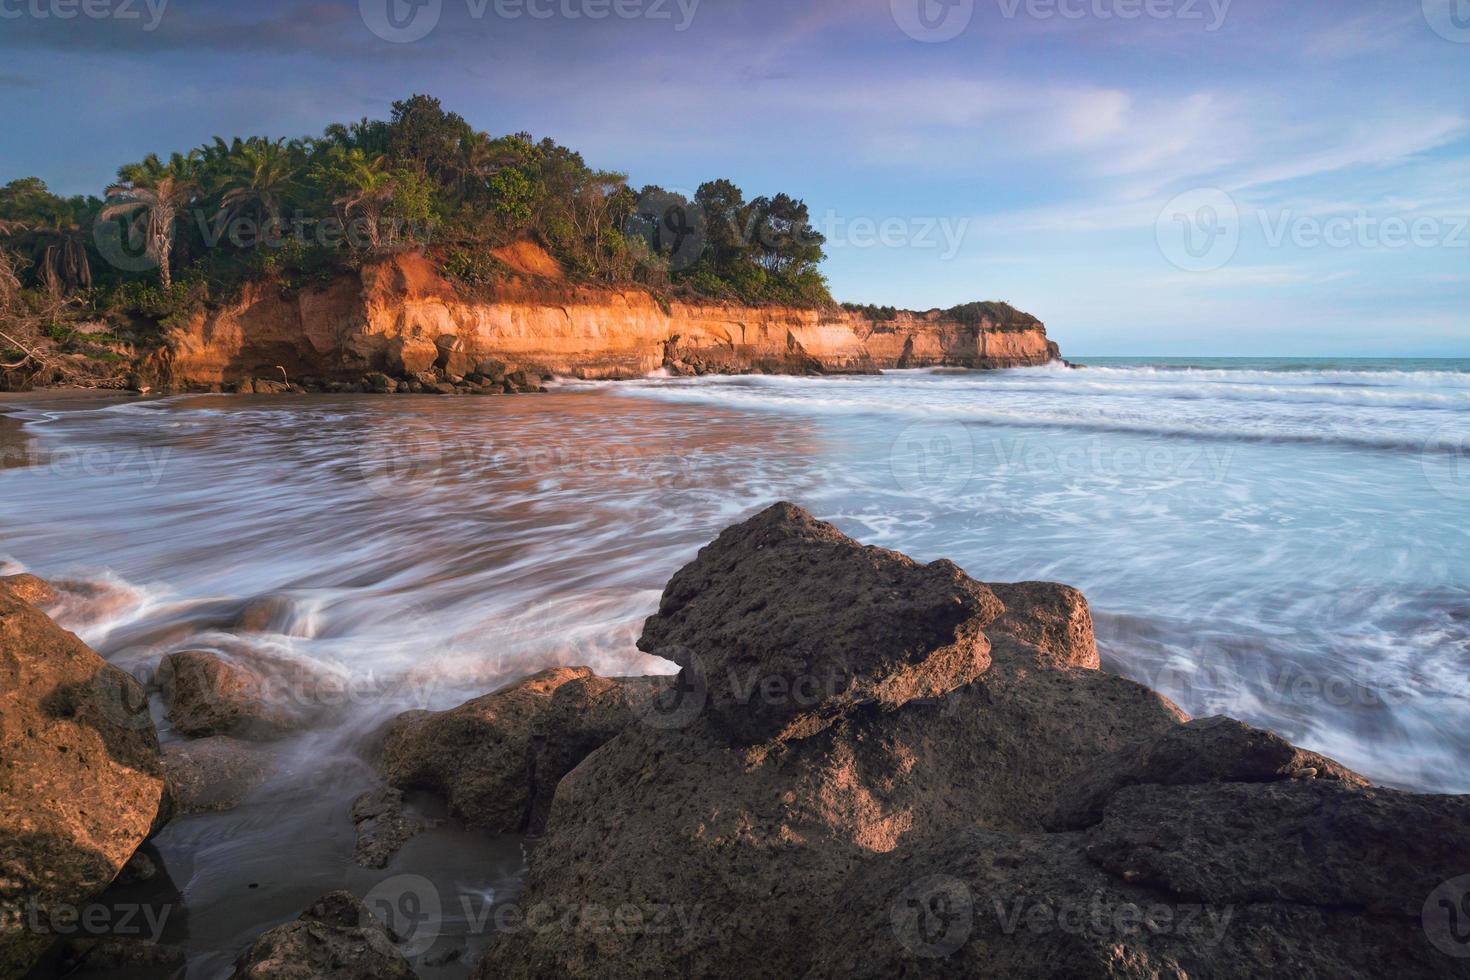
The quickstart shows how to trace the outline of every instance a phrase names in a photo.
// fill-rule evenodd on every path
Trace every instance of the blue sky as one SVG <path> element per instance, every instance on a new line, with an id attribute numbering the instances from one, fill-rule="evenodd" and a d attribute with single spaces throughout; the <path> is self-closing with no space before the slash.
<path id="1" fill-rule="evenodd" d="M 483 129 L 549 135 L 634 180 L 690 191 L 708 177 L 731 177 L 751 195 L 784 190 L 804 198 L 830 240 L 826 270 L 838 299 L 925 308 L 983 298 L 1007 300 L 1043 318 L 1068 353 L 1470 355 L 1470 0 L 785 0 L 424 0 L 395 8 L 417 41 L 387 41 L 386 0 L 233 3 L 172 0 L 0 0 L 0 93 L 6 105 L 0 180 L 38 174 L 61 193 L 99 192 L 122 162 L 235 134 L 308 135 L 334 120 L 386 116 L 391 100 L 427 91 Z"/>

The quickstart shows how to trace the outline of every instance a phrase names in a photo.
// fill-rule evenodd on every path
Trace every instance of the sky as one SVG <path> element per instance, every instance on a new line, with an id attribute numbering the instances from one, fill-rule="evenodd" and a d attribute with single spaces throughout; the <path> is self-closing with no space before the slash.
<path id="1" fill-rule="evenodd" d="M 429 92 L 481 130 L 549 136 L 580 151 L 590 164 L 686 193 L 715 176 L 732 179 L 751 196 L 785 191 L 805 200 L 828 241 L 825 270 L 838 300 L 925 309 L 981 299 L 1002 299 L 1041 318 L 1067 354 L 1470 356 L 1470 0 L 429 0 L 0 0 L 0 181 L 39 175 L 58 193 L 100 193 L 121 163 L 234 135 L 317 135 L 330 121 L 387 117 L 392 100 Z"/>

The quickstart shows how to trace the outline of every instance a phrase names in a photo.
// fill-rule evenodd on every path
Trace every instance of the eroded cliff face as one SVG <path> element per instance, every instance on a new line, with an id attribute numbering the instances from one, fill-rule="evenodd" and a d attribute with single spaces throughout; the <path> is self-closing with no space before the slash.
<path id="1" fill-rule="evenodd" d="M 578 286 L 559 277 L 549 257 L 523 246 L 499 254 L 515 272 L 481 295 L 466 296 L 438 273 L 430 260 L 414 253 L 395 256 L 322 288 L 284 295 L 271 283 L 251 285 L 238 303 L 202 314 L 174 332 L 153 366 L 160 382 L 178 385 L 209 385 L 277 375 L 279 365 L 294 379 L 346 380 L 374 370 L 401 377 L 435 369 L 464 374 L 485 358 L 581 378 L 628 378 L 665 367 L 677 373 L 738 373 L 756 371 L 787 373 L 859 372 L 899 367 L 949 366 L 981 368 L 1037 365 L 1060 359 L 1059 351 L 1037 320 L 969 325 L 941 319 L 939 314 L 900 313 L 896 319 L 877 323 L 862 314 L 839 311 L 674 302 L 665 305 L 645 290 Z"/>

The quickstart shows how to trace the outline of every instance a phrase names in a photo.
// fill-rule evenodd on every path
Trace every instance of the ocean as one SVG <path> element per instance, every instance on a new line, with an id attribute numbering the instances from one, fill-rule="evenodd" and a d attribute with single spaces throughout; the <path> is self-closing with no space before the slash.
<path id="1" fill-rule="evenodd" d="M 951 558 L 981 581 L 1056 580 L 1082 588 L 1094 611 L 1105 668 L 1156 687 L 1193 715 L 1230 714 L 1333 757 L 1388 786 L 1470 793 L 1470 360 L 1081 358 L 1082 369 L 922 370 L 853 377 L 737 377 L 558 383 L 548 395 L 483 398 L 333 396 L 62 400 L 39 394 L 0 401 L 0 569 L 89 582 L 93 598 L 66 607 L 59 618 L 111 660 L 147 680 L 164 652 L 212 648 L 242 659 L 303 659 L 359 684 L 350 710 L 336 725 L 278 746 L 282 770 L 248 805 L 230 814 L 176 821 L 159 840 L 191 913 L 187 944 L 198 952 L 233 948 L 312 901 L 326 881 L 371 886 L 373 874 L 350 866 L 350 798 L 372 783 L 360 746 L 377 725 L 406 707 L 447 708 L 550 663 L 585 664 L 609 675 L 671 671 L 633 645 L 666 580 L 721 528 L 779 499 L 793 500 L 857 538 L 926 559 Z M 442 839 L 414 861 L 444 889 L 483 895 L 517 887 L 519 845 Z M 229 611 L 263 597 L 278 611 L 265 633 L 231 629 Z M 469 867 L 496 868 L 496 881 L 465 880 Z M 468 969 L 447 965 L 423 976 L 456 976 Z"/>

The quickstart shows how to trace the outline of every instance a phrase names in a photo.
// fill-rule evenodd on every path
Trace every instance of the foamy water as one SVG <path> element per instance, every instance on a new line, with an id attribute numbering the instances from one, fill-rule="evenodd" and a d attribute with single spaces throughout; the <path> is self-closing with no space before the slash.
<path id="1" fill-rule="evenodd" d="M 217 976 L 244 942 L 336 885 L 370 886 L 382 876 L 350 868 L 350 798 L 372 783 L 358 749 L 367 732 L 405 707 L 446 708 L 549 663 L 585 664 L 610 675 L 671 670 L 633 645 L 667 578 L 724 526 L 777 499 L 795 500 L 861 539 L 930 559 L 949 556 L 982 580 L 1056 579 L 1082 587 L 1093 603 L 1107 667 L 1156 686 L 1194 714 L 1231 713 L 1395 785 L 1445 792 L 1470 792 L 1470 381 L 1465 364 L 1210 365 L 1188 369 L 1148 364 L 980 373 L 911 371 L 864 378 L 651 379 L 627 384 L 565 384 L 548 396 L 507 398 L 201 397 L 80 405 L 33 398 L 7 404 L 13 423 L 0 422 L 0 561 L 85 585 L 57 615 L 103 655 L 145 678 L 168 651 L 210 648 L 278 672 L 302 669 L 337 678 L 353 695 L 308 735 L 278 745 L 282 771 L 239 812 L 178 821 L 159 842 L 189 911 L 190 976 Z M 504 891 L 519 873 L 516 842 L 420 844 L 414 867 L 448 895 Z M 464 975 L 468 962 L 421 971 L 424 976 Z M 241 616 L 253 602 L 259 631 L 244 631 Z"/>

